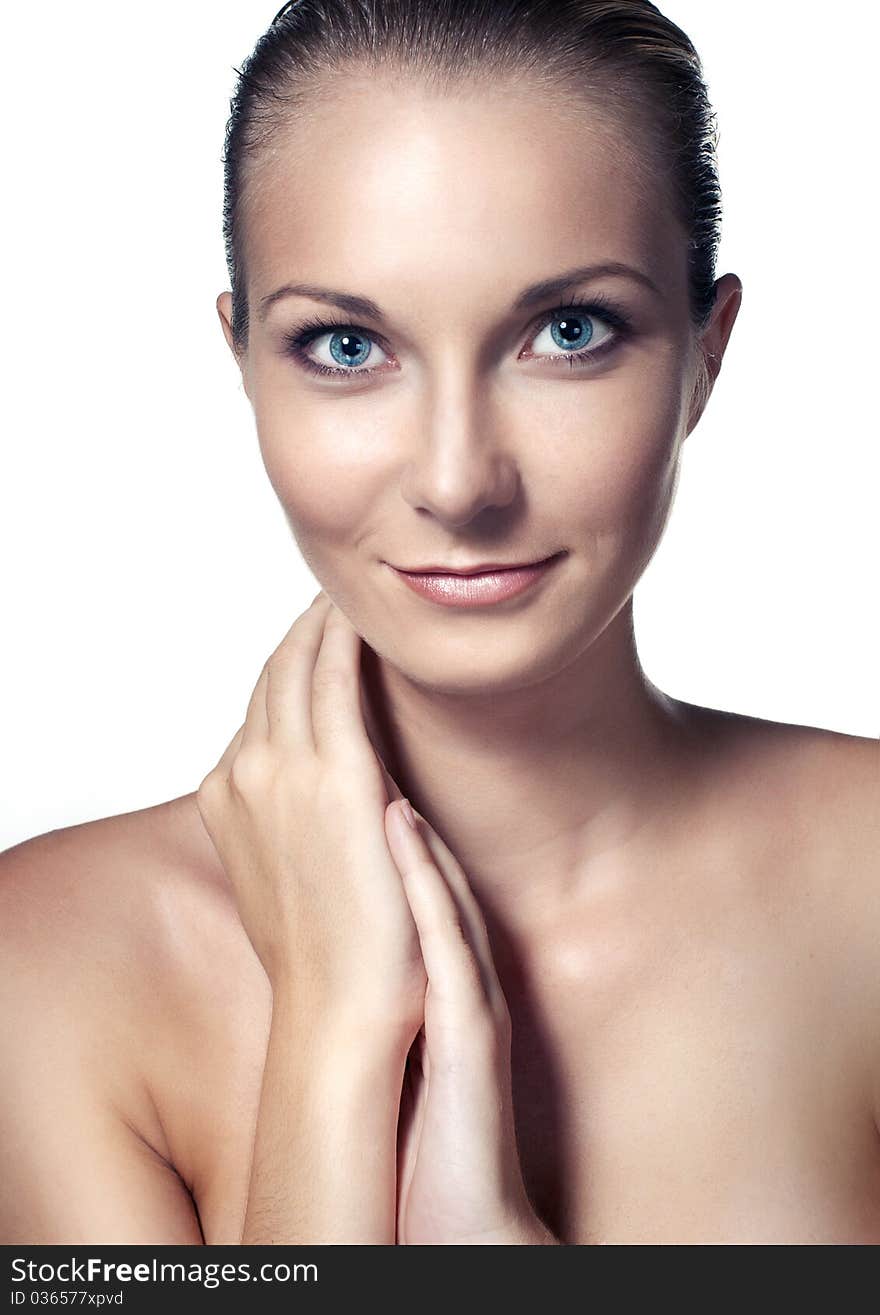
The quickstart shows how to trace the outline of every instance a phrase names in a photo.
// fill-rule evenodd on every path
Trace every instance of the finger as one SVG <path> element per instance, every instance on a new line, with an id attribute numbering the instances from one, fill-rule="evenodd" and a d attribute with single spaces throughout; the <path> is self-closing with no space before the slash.
<path id="1" fill-rule="evenodd" d="M 215 766 L 207 775 L 199 785 L 200 790 L 209 776 L 214 780 L 228 784 L 229 776 L 232 763 L 237 754 L 243 739 L 245 728 L 244 723 L 234 735 Z"/>
<path id="2" fill-rule="evenodd" d="M 417 1160 L 417 1154 L 424 1122 L 427 1093 L 427 1082 L 421 1057 L 425 1050 L 425 1036 L 422 1028 L 410 1052 L 406 1065 L 401 1097 L 397 1135 L 398 1192 L 397 1233 L 401 1239 L 404 1235 L 410 1190 Z"/>
<path id="3" fill-rule="evenodd" d="M 485 979 L 481 958 L 471 940 L 457 901 L 439 868 L 419 828 L 421 824 L 417 817 L 415 829 L 407 823 L 401 804 L 397 801 L 386 809 L 386 834 L 392 854 L 400 872 L 418 933 L 423 960 L 431 994 L 448 1002 L 484 1010 L 494 1001 L 490 982 Z"/>
<path id="4" fill-rule="evenodd" d="M 315 743 L 318 753 L 369 752 L 371 759 L 376 757 L 364 725 L 361 705 L 360 674 L 361 637 L 338 607 L 331 602 L 313 672 L 311 702 Z"/>
<path id="5" fill-rule="evenodd" d="M 315 750 L 315 740 L 312 722 L 311 701 L 312 678 L 330 602 L 326 594 L 319 592 L 310 605 L 296 620 L 269 659 L 266 693 L 266 714 L 270 742 L 284 748 L 306 747 Z"/>
<path id="6" fill-rule="evenodd" d="M 268 661 L 263 667 L 250 699 L 242 729 L 242 747 L 249 746 L 258 741 L 264 741 L 268 738 L 269 727 L 267 709 Z"/>
<path id="7" fill-rule="evenodd" d="M 468 879 L 457 859 L 442 838 L 419 812 L 414 809 L 420 833 L 426 842 L 434 860 L 457 902 L 460 916 L 467 929 L 469 940 L 480 963 L 484 981 L 493 1003 L 499 1004 L 504 1001 L 504 994 L 498 974 L 488 928 L 480 905 Z"/>

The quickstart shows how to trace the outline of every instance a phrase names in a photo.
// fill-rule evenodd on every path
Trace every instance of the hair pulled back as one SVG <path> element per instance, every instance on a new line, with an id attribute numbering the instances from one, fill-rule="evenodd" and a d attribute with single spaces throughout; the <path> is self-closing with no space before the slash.
<path id="1" fill-rule="evenodd" d="M 715 264 L 720 236 L 721 199 L 717 168 L 717 127 L 698 55 L 686 34 L 647 0 L 297 0 L 281 9 L 239 70 L 225 135 L 223 233 L 232 293 L 232 329 L 237 350 L 246 349 L 249 325 L 245 241 L 248 182 L 280 129 L 320 106 L 322 83 L 349 67 L 403 72 L 441 90 L 462 82 L 523 75 L 558 92 L 566 89 L 627 122 L 637 121 L 646 136 L 653 163 L 668 180 L 675 210 L 687 236 L 691 319 L 697 328 L 704 326 L 714 303 Z"/>

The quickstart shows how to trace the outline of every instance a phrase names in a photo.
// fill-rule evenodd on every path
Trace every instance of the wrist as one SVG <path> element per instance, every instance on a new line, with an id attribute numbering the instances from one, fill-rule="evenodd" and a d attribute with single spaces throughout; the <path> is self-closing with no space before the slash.
<path id="1" fill-rule="evenodd" d="M 273 984 L 273 994 L 271 1028 L 273 1033 L 286 1038 L 301 1052 L 309 1051 L 318 1062 L 324 1055 L 332 1063 L 339 1061 L 348 1066 L 359 1068 L 380 1065 L 385 1067 L 397 1060 L 403 1067 L 415 1034 L 410 1026 L 405 1027 L 391 1015 L 344 1000 L 328 1000 L 283 983 Z"/>

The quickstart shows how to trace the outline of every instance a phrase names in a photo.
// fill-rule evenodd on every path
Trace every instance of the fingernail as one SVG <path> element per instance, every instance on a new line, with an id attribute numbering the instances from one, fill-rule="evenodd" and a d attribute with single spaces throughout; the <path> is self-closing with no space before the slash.
<path id="1" fill-rule="evenodd" d="M 401 801 L 401 810 L 404 816 L 411 828 L 416 829 L 416 820 L 411 806 L 407 798 L 403 797 Z"/>

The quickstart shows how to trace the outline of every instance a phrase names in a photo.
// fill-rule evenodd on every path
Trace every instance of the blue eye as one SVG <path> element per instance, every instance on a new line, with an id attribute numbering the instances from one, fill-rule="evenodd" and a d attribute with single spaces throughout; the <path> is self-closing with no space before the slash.
<path id="1" fill-rule="evenodd" d="M 375 366 L 363 369 L 365 362 L 376 356 L 376 348 L 381 354 L 382 350 L 372 336 L 354 326 L 345 324 L 329 324 L 320 320 L 303 326 L 287 340 L 286 347 L 305 367 L 319 373 L 338 376 L 344 374 L 372 374 Z M 313 350 L 327 351 L 340 368 L 336 368 L 306 352 L 307 346 L 313 346 Z M 325 347 L 315 348 L 313 344 L 319 344 L 324 338 L 328 340 Z"/>
<path id="2" fill-rule="evenodd" d="M 554 354 L 552 345 L 544 344 L 551 355 L 594 356 L 608 344 L 609 335 L 612 342 L 616 341 L 617 334 L 608 324 L 603 322 L 604 318 L 577 310 L 573 307 L 554 314 L 551 320 L 533 339 L 530 355 L 540 354 L 539 344 L 543 335 L 548 334 L 558 350 Z M 585 351 L 589 344 L 589 352 Z"/>
<path id="3" fill-rule="evenodd" d="M 344 367 L 360 367 L 372 356 L 376 354 L 373 348 L 374 341 L 368 334 L 346 327 L 345 331 L 336 331 L 329 335 L 328 349 L 333 359 Z"/>
<path id="4" fill-rule="evenodd" d="M 587 366 L 628 337 L 632 332 L 629 320 L 606 296 L 599 294 L 584 302 L 576 299 L 543 315 L 530 341 L 529 358 L 551 362 L 564 360 L 570 367 Z M 310 372 L 339 379 L 375 375 L 387 361 L 386 351 L 377 336 L 349 323 L 312 320 L 301 325 L 284 339 L 284 350 Z M 549 355 L 535 348 L 543 333 L 548 333 L 553 345 L 545 343 Z M 327 350 L 335 366 L 307 351 L 311 346 L 314 351 Z M 326 347 L 316 347 L 326 338 Z"/>
<path id="5" fill-rule="evenodd" d="M 337 332 L 330 335 L 328 346 L 332 357 L 341 365 L 361 366 L 366 361 L 370 354 L 369 340 L 366 336 L 353 333 L 341 333 Z"/>

